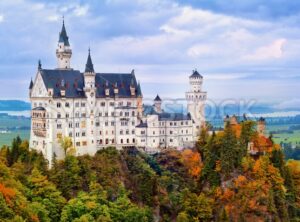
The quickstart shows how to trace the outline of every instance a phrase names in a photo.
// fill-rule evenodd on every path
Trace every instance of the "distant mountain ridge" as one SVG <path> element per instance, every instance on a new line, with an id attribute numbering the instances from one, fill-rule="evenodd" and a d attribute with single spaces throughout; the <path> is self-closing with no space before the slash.
<path id="1" fill-rule="evenodd" d="M 27 102 L 20 100 L 0 100 L 0 111 L 23 111 L 30 110 L 31 108 L 31 106 L 29 102 Z"/>

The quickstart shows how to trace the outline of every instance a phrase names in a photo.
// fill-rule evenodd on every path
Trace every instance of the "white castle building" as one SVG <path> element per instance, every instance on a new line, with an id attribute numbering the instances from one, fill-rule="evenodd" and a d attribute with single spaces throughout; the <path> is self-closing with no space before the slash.
<path id="1" fill-rule="evenodd" d="M 91 55 L 89 51 L 84 73 L 71 68 L 71 62 L 72 50 L 70 46 L 64 23 L 63 24 L 56 51 L 57 61 L 57 69 L 44 69 L 39 61 L 35 80 L 30 82 L 29 93 L 32 109 L 30 147 L 42 152 L 51 164 L 54 155 L 59 159 L 64 158 L 65 154 L 59 142 L 59 138 L 70 137 L 77 155 L 89 154 L 93 155 L 100 149 L 110 146 L 114 146 L 119 149 L 135 146 L 150 152 L 157 152 L 165 148 L 180 148 L 193 146 L 199 134 L 201 126 L 205 122 L 204 113 L 204 105 L 207 93 L 202 91 L 202 85 L 203 77 L 195 70 L 189 78 L 190 90 L 186 92 L 187 108 L 187 114 L 179 113 L 166 113 L 162 108 L 162 101 L 159 96 L 155 97 L 153 106 L 143 105 L 143 96 L 140 85 L 137 81 L 134 70 L 129 73 L 96 73 L 93 66 Z"/>

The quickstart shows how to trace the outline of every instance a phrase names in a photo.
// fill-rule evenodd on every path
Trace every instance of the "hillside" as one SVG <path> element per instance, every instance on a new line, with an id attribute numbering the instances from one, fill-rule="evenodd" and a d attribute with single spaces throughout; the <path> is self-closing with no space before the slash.
<path id="1" fill-rule="evenodd" d="M 285 162 L 281 149 L 278 145 L 272 143 L 265 155 L 249 156 L 245 144 L 249 141 L 254 141 L 262 143 L 255 131 L 251 122 L 246 123 L 239 129 L 228 127 L 221 133 L 210 135 L 204 129 L 195 148 L 182 151 L 168 150 L 152 156 L 140 152 L 135 148 L 118 151 L 113 147 L 99 151 L 94 157 L 86 156 L 74 157 L 69 153 L 63 162 L 55 159 L 52 169 L 48 170 L 46 162 L 42 155 L 28 149 L 28 142 L 18 138 L 14 139 L 10 149 L 3 147 L 0 153 L 0 221 L 91 221 L 142 222 L 159 221 L 163 222 L 174 221 L 182 222 L 201 221 L 299 221 L 300 211 L 300 163 L 296 161 Z"/>

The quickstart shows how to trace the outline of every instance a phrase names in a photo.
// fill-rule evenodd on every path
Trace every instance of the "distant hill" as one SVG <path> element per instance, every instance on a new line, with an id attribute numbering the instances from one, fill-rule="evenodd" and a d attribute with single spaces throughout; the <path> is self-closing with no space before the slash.
<path id="1" fill-rule="evenodd" d="M 21 111 L 30 110 L 31 106 L 30 107 L 30 103 L 24 101 L 18 100 L 0 100 L 0 111 Z"/>

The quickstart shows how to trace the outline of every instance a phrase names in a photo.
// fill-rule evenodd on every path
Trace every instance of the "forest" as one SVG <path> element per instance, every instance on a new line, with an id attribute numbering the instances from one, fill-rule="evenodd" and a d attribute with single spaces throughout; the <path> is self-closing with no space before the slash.
<path id="1" fill-rule="evenodd" d="M 255 123 L 249 120 L 242 123 L 240 128 L 234 128 L 229 125 L 221 132 L 211 134 L 204 127 L 194 148 L 181 150 L 167 149 L 153 155 L 148 155 L 136 148 L 129 148 L 120 151 L 113 147 L 100 150 L 93 156 L 75 156 L 68 152 L 64 160 L 53 159 L 53 164 L 50 169 L 42 154 L 30 149 L 28 141 L 15 138 L 10 146 L 3 146 L 0 152 L 0 221 L 59 221 L 64 222 L 68 221 L 85 222 L 93 221 L 106 222 L 166 222 L 231 221 L 235 222 L 270 221 L 300 221 L 300 161 L 292 160 L 286 161 L 281 147 L 273 142 L 266 150 L 258 155 L 250 155 L 247 151 L 248 142 L 262 143 L 255 129 Z"/>

